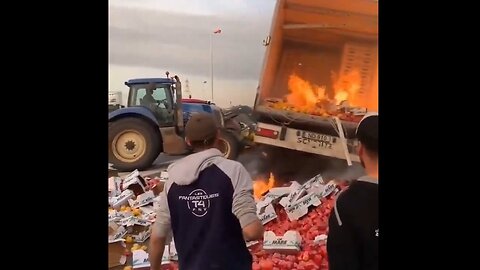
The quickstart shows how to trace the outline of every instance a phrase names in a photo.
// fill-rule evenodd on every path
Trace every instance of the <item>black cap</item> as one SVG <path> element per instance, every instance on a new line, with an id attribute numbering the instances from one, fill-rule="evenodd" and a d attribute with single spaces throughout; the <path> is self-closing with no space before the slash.
<path id="1" fill-rule="evenodd" d="M 357 127 L 356 134 L 357 139 L 369 150 L 374 152 L 378 152 L 378 113 L 372 113 L 366 115 L 359 123 Z"/>

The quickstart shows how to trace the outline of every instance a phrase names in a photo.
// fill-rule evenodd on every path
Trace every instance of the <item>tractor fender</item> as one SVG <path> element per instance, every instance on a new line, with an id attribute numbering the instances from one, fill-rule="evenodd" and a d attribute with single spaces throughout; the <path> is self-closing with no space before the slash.
<path id="1" fill-rule="evenodd" d="M 151 124 L 158 128 L 159 126 L 158 122 L 154 115 L 148 108 L 142 107 L 127 107 L 129 108 L 125 108 L 119 109 L 109 113 L 109 117 L 107 121 L 112 122 L 118 119 L 126 117 L 137 117 L 142 118 L 146 120 Z"/>

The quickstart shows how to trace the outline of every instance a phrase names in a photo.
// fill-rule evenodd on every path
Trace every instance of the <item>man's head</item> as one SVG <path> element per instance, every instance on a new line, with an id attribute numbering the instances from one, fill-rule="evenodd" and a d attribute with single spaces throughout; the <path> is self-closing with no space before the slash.
<path id="1" fill-rule="evenodd" d="M 362 166 L 369 169 L 366 167 L 377 166 L 378 162 L 378 114 L 367 114 L 360 122 L 357 127 L 356 134 L 357 139 L 360 141 L 359 151 L 359 155 Z"/>
<path id="2" fill-rule="evenodd" d="M 203 112 L 198 113 L 194 113 L 188 121 L 185 128 L 185 135 L 187 144 L 193 147 L 194 151 L 199 151 L 214 147 L 219 133 L 218 128 L 215 122 L 213 115 Z"/>
<path id="3" fill-rule="evenodd" d="M 154 83 L 149 83 L 146 88 L 146 93 L 150 95 L 152 95 L 154 90 L 156 89 L 156 87 Z"/>

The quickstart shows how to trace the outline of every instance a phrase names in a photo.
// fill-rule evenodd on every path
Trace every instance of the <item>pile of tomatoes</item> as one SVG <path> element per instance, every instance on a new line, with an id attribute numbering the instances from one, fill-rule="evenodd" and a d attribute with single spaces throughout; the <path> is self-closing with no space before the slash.
<path id="1" fill-rule="evenodd" d="M 287 216 L 285 211 L 280 205 L 275 205 L 275 209 L 277 214 L 277 219 L 270 222 L 265 225 L 265 230 L 271 230 L 277 235 L 282 235 L 289 230 L 295 230 L 299 232 L 302 237 L 302 250 L 296 254 L 290 254 L 268 253 L 263 250 L 261 242 L 249 248 L 253 258 L 252 270 L 281 270 L 285 269 L 292 270 L 296 269 L 301 270 L 328 269 L 328 262 L 326 246 L 325 242 L 318 243 L 314 243 L 315 237 L 323 234 L 328 236 L 328 219 L 334 205 L 334 196 L 322 199 L 322 204 L 316 208 L 310 209 L 309 213 L 297 221 L 290 221 Z"/>

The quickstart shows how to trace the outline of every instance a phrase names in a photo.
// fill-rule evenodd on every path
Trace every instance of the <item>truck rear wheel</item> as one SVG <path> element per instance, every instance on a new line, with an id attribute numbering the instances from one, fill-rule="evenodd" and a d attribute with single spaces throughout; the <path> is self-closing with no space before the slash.
<path id="1" fill-rule="evenodd" d="M 144 120 L 137 118 L 124 118 L 110 123 L 108 135 L 109 143 L 109 162 L 112 163 L 115 168 L 121 171 L 132 171 L 136 169 L 142 170 L 150 167 L 161 152 L 161 136 L 159 131 L 155 127 Z"/>
<path id="2" fill-rule="evenodd" d="M 226 158 L 231 159 L 233 160 L 237 158 L 239 153 L 240 144 L 237 139 L 233 135 L 226 131 L 223 131 L 220 136 L 218 141 L 218 145 L 217 148 L 223 153 Z"/>

